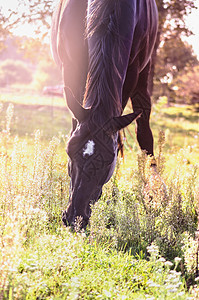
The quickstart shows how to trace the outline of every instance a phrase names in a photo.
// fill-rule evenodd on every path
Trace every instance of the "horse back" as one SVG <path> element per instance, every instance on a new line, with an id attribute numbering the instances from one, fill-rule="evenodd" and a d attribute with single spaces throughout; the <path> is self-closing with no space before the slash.
<path id="1" fill-rule="evenodd" d="M 87 8 L 87 0 L 61 0 L 58 6 L 53 15 L 52 21 L 51 32 L 51 46 L 53 55 L 55 62 L 59 65 L 66 60 L 78 59 L 78 57 L 82 57 L 82 52 L 84 52 L 88 49 L 83 50 L 84 46 L 86 49 L 85 30 L 85 20 Z"/>

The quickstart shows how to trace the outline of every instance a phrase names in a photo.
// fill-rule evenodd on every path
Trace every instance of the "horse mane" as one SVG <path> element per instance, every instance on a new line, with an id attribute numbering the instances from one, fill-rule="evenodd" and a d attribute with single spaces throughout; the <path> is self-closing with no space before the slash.
<path id="1" fill-rule="evenodd" d="M 119 35 L 119 25 L 118 23 L 120 11 L 120 0 L 93 0 L 88 8 L 87 25 L 87 39 L 91 41 L 91 44 L 89 48 L 89 65 L 84 100 L 84 107 L 92 107 L 92 119 L 96 122 L 94 123 L 102 124 L 112 117 L 120 115 L 122 111 L 121 97 L 120 92 L 118 89 L 118 85 L 121 81 L 121 76 L 117 66 L 119 61 L 121 60 L 122 47 Z"/>

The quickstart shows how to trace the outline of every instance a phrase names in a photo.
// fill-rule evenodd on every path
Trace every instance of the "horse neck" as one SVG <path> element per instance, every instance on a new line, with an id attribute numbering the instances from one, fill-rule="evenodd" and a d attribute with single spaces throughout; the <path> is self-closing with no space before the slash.
<path id="1" fill-rule="evenodd" d="M 89 56 L 89 65 L 84 102 L 85 107 L 92 107 L 94 114 L 102 114 L 102 119 L 105 118 L 105 119 L 120 115 L 121 113 L 121 76 L 117 66 L 121 56 L 121 50 L 119 35 L 117 31 L 118 25 L 119 2 L 120 0 L 94 0 L 89 2 L 90 6 L 88 10 L 87 23 L 87 33 Z"/>

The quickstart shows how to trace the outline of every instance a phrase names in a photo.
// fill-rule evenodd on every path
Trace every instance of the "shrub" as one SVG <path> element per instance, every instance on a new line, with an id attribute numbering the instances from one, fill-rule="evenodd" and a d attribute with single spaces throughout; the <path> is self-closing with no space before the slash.
<path id="1" fill-rule="evenodd" d="M 195 66 L 193 69 L 187 72 L 180 73 L 173 83 L 176 95 L 180 102 L 190 104 L 195 104 L 199 103 L 199 66 Z"/>
<path id="2" fill-rule="evenodd" d="M 0 64 L 0 86 L 3 86 L 1 87 L 8 85 L 18 83 L 26 84 L 31 82 L 32 81 L 32 77 L 31 70 L 24 62 L 20 61 L 10 60 L 9 59 L 4 61 Z"/>
<path id="3" fill-rule="evenodd" d="M 41 90 L 46 86 L 50 85 L 51 86 L 60 84 L 62 82 L 62 78 L 61 71 L 51 59 L 48 60 L 44 61 L 42 61 L 38 66 L 36 72 L 34 76 L 34 83 L 35 87 L 39 90 Z"/>
<path id="4" fill-rule="evenodd" d="M 94 205 L 91 220 L 91 237 L 99 241 L 108 242 L 116 249 L 124 249 L 129 250 L 134 254 L 141 252 L 146 253 L 147 246 L 154 241 L 160 250 L 160 254 L 166 258 L 171 260 L 178 256 L 183 257 L 184 233 L 187 232 L 194 238 L 194 234 L 197 228 L 197 200 L 196 195 L 198 170 L 196 166 L 187 167 L 183 154 L 179 155 L 178 160 L 179 167 L 171 179 L 164 177 L 164 158 L 162 155 L 162 144 L 164 140 L 161 133 L 159 141 L 159 154 L 157 158 L 158 167 L 158 171 L 150 166 L 150 158 L 143 153 L 138 156 L 138 169 L 134 174 L 130 174 L 124 181 L 131 182 L 130 187 L 124 187 L 120 186 L 120 182 L 119 173 L 112 179 L 110 184 L 106 186 L 102 199 Z"/>

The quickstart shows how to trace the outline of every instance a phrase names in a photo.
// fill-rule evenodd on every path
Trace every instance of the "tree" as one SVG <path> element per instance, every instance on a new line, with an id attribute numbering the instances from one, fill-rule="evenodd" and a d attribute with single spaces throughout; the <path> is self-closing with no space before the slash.
<path id="1" fill-rule="evenodd" d="M 168 42 L 170 36 L 174 36 L 179 37 L 183 34 L 188 36 L 192 33 L 187 27 L 185 23 L 185 17 L 190 13 L 192 9 L 196 7 L 193 0 L 156 0 L 157 5 L 159 13 L 159 26 L 155 46 L 152 57 L 151 68 L 149 87 L 151 95 L 153 91 L 153 80 L 155 72 L 155 67 L 158 53 L 157 52 L 161 42 Z"/>
<path id="2" fill-rule="evenodd" d="M 36 64 L 45 59 L 49 59 L 51 56 L 49 44 L 48 44 L 44 42 L 40 39 L 39 38 L 27 37 L 20 37 L 22 38 L 18 38 L 18 40 L 19 52 L 23 54 L 24 59 L 31 61 L 31 63 Z"/>
<path id="3" fill-rule="evenodd" d="M 1 7 L 0 8 L 0 51 L 5 48 L 5 40 L 10 33 L 11 28 L 13 28 L 19 21 L 19 16 L 17 16 L 17 13 L 13 11 L 8 11 L 8 12 L 5 16 L 5 12 L 4 14 Z"/>
<path id="4" fill-rule="evenodd" d="M 62 74 L 60 70 L 51 58 L 46 57 L 46 60 L 42 60 L 39 64 L 36 71 L 34 75 L 34 83 L 33 83 L 36 89 L 41 90 L 46 86 L 60 85 L 62 82 Z"/>
<path id="5" fill-rule="evenodd" d="M 196 56 L 193 53 L 192 46 L 183 41 L 178 35 L 177 38 L 174 34 L 174 36 L 170 36 L 168 40 L 166 39 L 162 46 L 158 49 L 158 53 L 156 63 L 156 69 L 154 77 L 154 88 L 153 95 L 155 99 L 161 96 L 168 96 L 168 98 L 173 98 L 174 96 L 173 90 L 169 87 L 178 75 L 178 73 L 182 74 L 184 71 L 187 72 L 199 63 Z"/>
<path id="6" fill-rule="evenodd" d="M 159 14 L 159 27 L 154 51 L 152 56 L 152 60 L 150 78 L 150 82 L 149 86 L 151 94 L 153 90 L 153 79 L 155 71 L 155 67 L 158 53 L 157 52 L 161 42 L 167 43 L 171 36 L 181 37 L 181 35 L 190 35 L 191 33 L 188 29 L 185 23 L 185 18 L 191 11 L 195 7 L 194 0 L 156 0 L 158 8 Z M 51 18 L 56 2 L 57 1 L 51 0 L 18 0 L 25 8 L 23 13 L 18 20 L 19 21 L 29 22 L 29 23 L 33 22 L 35 26 L 37 33 L 41 33 L 41 26 L 44 38 L 49 33 Z"/>
<path id="7" fill-rule="evenodd" d="M 191 34 L 185 23 L 185 17 L 190 13 L 193 8 L 196 8 L 194 4 L 194 0 L 156 0 L 157 5 L 159 13 L 159 27 L 154 51 L 152 57 L 151 71 L 150 76 L 149 85 L 149 89 L 152 95 L 153 87 L 153 82 L 155 71 L 155 67 L 158 53 L 157 52 L 161 42 L 164 42 L 166 45 L 170 38 L 175 37 L 179 40 L 182 34 L 187 35 Z M 30 15 L 29 16 L 29 22 L 36 21 L 44 25 L 48 30 L 50 27 L 50 18 L 52 14 L 54 7 L 54 0 L 42 0 L 44 1 L 36 0 L 29 0 L 28 2 Z"/>
<path id="8" fill-rule="evenodd" d="M 180 72 L 176 78 L 173 83 L 173 89 L 177 98 L 178 101 L 189 104 L 198 104 L 199 102 L 199 65 L 191 69 L 187 72 Z"/>
<path id="9" fill-rule="evenodd" d="M 172 36 L 167 40 L 166 38 L 164 45 L 159 49 L 158 56 L 158 61 L 157 67 L 162 68 L 164 68 L 163 73 L 164 76 L 168 73 L 172 74 L 172 77 L 175 77 L 176 73 L 177 73 L 183 70 L 187 67 L 195 65 L 198 63 L 197 57 L 193 54 L 193 50 L 191 46 L 185 42 L 183 42 L 181 38 L 178 35 L 177 38 L 174 34 L 174 36 Z"/>
<path id="10" fill-rule="evenodd" d="M 17 0 L 22 4 L 24 8 L 24 12 L 22 20 L 24 22 L 33 23 L 35 27 L 35 33 L 41 38 L 47 37 L 45 36 L 50 34 L 49 33 L 51 24 L 51 18 L 56 4 L 55 0 L 26 0 Z"/>
<path id="11" fill-rule="evenodd" d="M 9 59 L 4 61 L 0 64 L 0 86 L 3 87 L 10 84 L 19 83 L 26 84 L 31 82 L 32 80 L 32 76 L 31 71 L 23 61 L 9 60 Z"/>

